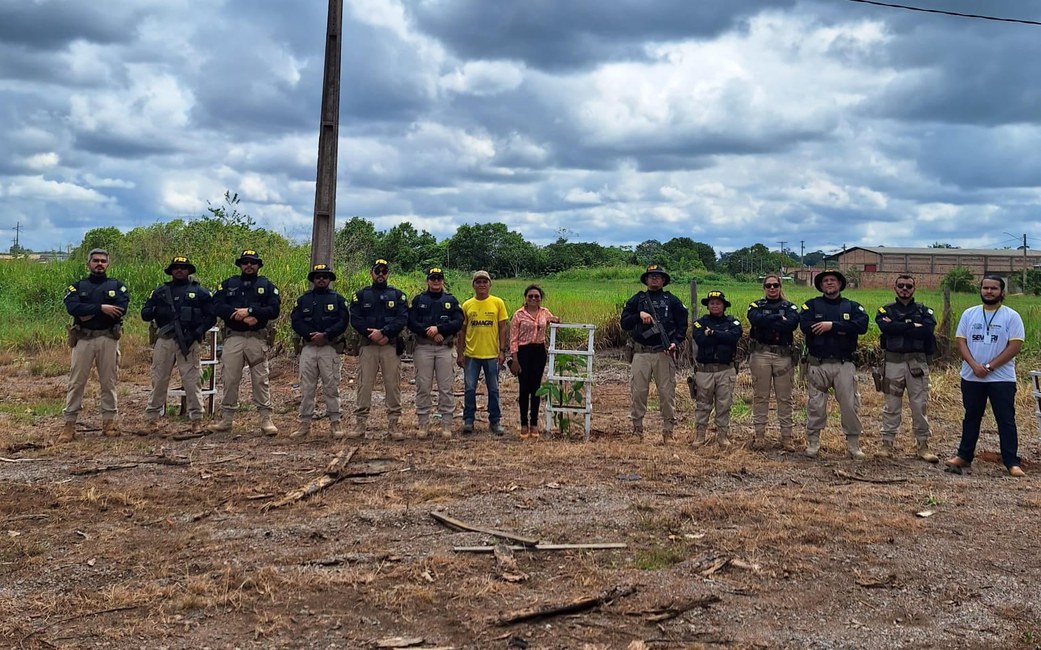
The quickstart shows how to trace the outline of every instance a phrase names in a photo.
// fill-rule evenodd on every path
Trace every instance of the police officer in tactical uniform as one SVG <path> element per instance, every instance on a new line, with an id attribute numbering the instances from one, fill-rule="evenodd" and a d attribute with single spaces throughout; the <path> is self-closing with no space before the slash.
<path id="1" fill-rule="evenodd" d="M 175 366 L 181 379 L 192 433 L 200 433 L 203 413 L 201 402 L 200 359 L 203 338 L 216 322 L 210 292 L 190 277 L 197 271 L 195 265 L 185 256 L 175 256 L 164 271 L 172 279 L 156 288 L 146 302 L 141 312 L 142 319 L 147 322 L 154 322 L 157 330 L 151 365 L 152 392 L 145 413 L 146 427 L 138 434 L 143 435 L 161 433 L 159 418 L 163 415 L 167 401 L 167 393 L 172 371 Z"/>
<path id="2" fill-rule="evenodd" d="M 299 424 L 291 437 L 303 437 L 310 433 L 314 411 L 317 382 L 321 379 L 331 434 L 334 439 L 342 438 L 344 434 L 341 424 L 339 385 L 341 377 L 341 357 L 345 344 L 343 336 L 348 326 L 349 314 L 345 299 L 338 293 L 330 289 L 330 283 L 336 280 L 336 275 L 328 264 L 314 264 L 307 277 L 312 288 L 299 297 L 291 313 L 291 325 L 300 342 L 299 361 L 299 381 L 301 392 L 301 403 L 299 411 Z"/>
<path id="3" fill-rule="evenodd" d="M 792 450 L 793 412 L 792 396 L 795 372 L 794 351 L 794 332 L 799 326 L 799 312 L 797 306 L 785 299 L 780 275 L 770 273 L 763 279 L 764 297 L 749 304 L 747 317 L 751 327 L 749 335 L 749 365 L 753 386 L 752 416 L 755 435 L 754 447 L 762 448 L 765 444 L 771 386 L 775 395 L 781 443 L 785 450 Z"/>
<path id="4" fill-rule="evenodd" d="M 355 416 L 355 426 L 347 437 L 358 438 L 364 436 L 371 407 L 371 395 L 377 372 L 382 372 L 388 416 L 387 432 L 393 440 L 402 440 L 406 437 L 397 429 L 401 411 L 401 396 L 399 382 L 399 355 L 404 348 L 400 335 L 408 321 L 408 304 L 404 293 L 388 284 L 389 264 L 385 259 L 377 259 L 370 270 L 372 284 L 359 290 L 354 294 L 350 307 L 350 323 L 360 335 L 359 370 Z"/>
<path id="5" fill-rule="evenodd" d="M 224 390 L 221 406 L 221 419 L 208 428 L 215 432 L 226 432 L 232 429 L 234 415 L 238 408 L 239 389 L 244 366 L 249 365 L 252 385 L 253 401 L 258 411 L 260 427 L 263 434 L 270 436 L 277 435 L 278 431 L 272 420 L 272 405 L 269 389 L 269 369 L 267 359 L 270 343 L 268 325 L 278 318 L 280 311 L 280 297 L 278 288 L 267 278 L 257 273 L 264 263 L 256 251 L 247 249 L 243 251 L 235 263 L 241 270 L 240 275 L 230 277 L 220 284 L 214 298 L 214 313 L 224 321 L 225 329 L 222 357 L 222 371 Z"/>
<path id="6" fill-rule="evenodd" d="M 896 301 L 879 308 L 875 321 L 881 332 L 881 346 L 885 355 L 882 387 L 885 402 L 881 420 L 882 450 L 879 456 L 885 458 L 895 458 L 895 438 L 901 423 L 902 397 L 906 389 L 912 420 L 912 431 L 916 439 L 917 457 L 931 463 L 937 463 L 939 458 L 929 450 L 930 427 L 927 415 L 927 406 L 929 398 L 929 379 L 928 356 L 936 351 L 935 331 L 936 323 L 932 309 L 914 300 L 915 281 L 912 275 L 900 274 L 895 282 Z"/>
<path id="7" fill-rule="evenodd" d="M 74 318 L 69 330 L 69 343 L 72 348 L 72 360 L 64 412 L 65 424 L 56 442 L 62 443 L 74 441 L 75 425 L 82 407 L 84 391 L 92 367 L 96 365 L 100 384 L 100 403 L 102 418 L 102 433 L 106 436 L 118 436 L 116 383 L 120 353 L 118 343 L 122 330 L 122 319 L 129 304 L 129 292 L 123 283 L 106 275 L 110 256 L 104 249 L 96 248 L 88 252 L 87 265 L 90 275 L 69 286 L 64 301 L 67 312 Z"/>
<path id="8" fill-rule="evenodd" d="M 453 349 L 455 337 L 463 326 L 464 315 L 457 299 L 451 294 L 445 291 L 443 270 L 438 267 L 432 267 L 427 272 L 427 290 L 414 297 L 408 313 L 408 328 L 416 335 L 416 344 L 413 355 L 416 380 L 416 410 L 419 439 L 427 438 L 429 433 L 433 383 L 436 378 L 438 389 L 438 408 L 441 415 L 441 437 L 451 438 L 455 404 L 453 390 L 455 361 Z"/>
<path id="9" fill-rule="evenodd" d="M 725 447 L 730 445 L 728 438 L 730 415 L 737 372 L 735 364 L 737 345 L 741 338 L 742 328 L 740 321 L 725 313 L 731 305 L 722 291 L 712 290 L 700 302 L 709 309 L 709 313 L 694 321 L 692 335 L 697 348 L 695 381 L 696 387 L 695 427 L 696 431 L 695 446 L 705 443 L 710 413 L 715 409 L 716 440 L 719 445 Z"/>
<path id="10" fill-rule="evenodd" d="M 620 326 L 632 336 L 634 349 L 630 387 L 631 393 L 631 421 L 634 433 L 643 437 L 643 422 L 647 407 L 647 397 L 652 376 L 658 391 L 663 424 L 663 442 L 668 442 L 672 437 L 676 421 L 674 408 L 675 400 L 675 355 L 685 339 L 688 323 L 688 310 L 678 298 L 663 289 L 672 279 L 660 264 L 651 264 L 641 276 L 641 282 L 648 288 L 631 297 L 626 303 L 621 314 Z"/>
<path id="11" fill-rule="evenodd" d="M 842 297 L 841 293 L 847 285 L 844 275 L 836 270 L 827 270 L 815 275 L 814 284 L 823 296 L 809 299 L 803 304 L 800 319 L 800 327 L 806 339 L 809 369 L 807 380 L 807 457 L 816 458 L 820 448 L 820 434 L 826 424 L 828 389 L 833 388 L 840 409 L 841 423 L 847 442 L 847 451 L 852 459 L 863 460 L 866 455 L 859 449 L 859 438 L 863 429 L 859 416 L 860 397 L 857 387 L 856 369 L 853 360 L 859 336 L 866 333 L 869 323 L 868 315 L 860 304 Z"/>

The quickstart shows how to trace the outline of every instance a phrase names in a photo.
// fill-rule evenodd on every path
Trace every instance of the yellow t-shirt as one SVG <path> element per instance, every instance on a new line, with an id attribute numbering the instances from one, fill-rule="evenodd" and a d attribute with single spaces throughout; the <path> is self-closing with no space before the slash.
<path id="1" fill-rule="evenodd" d="M 498 357 L 500 351 L 499 338 L 499 323 L 508 319 L 506 306 L 503 300 L 490 294 L 485 300 L 479 300 L 475 297 L 465 301 L 462 306 L 465 325 L 465 343 L 464 356 L 479 359 L 490 359 Z"/>

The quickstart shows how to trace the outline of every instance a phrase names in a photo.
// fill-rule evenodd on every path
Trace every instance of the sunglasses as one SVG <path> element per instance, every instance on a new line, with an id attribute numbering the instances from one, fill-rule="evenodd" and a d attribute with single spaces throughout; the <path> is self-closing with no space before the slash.
<path id="1" fill-rule="evenodd" d="M 536 294 L 531 294 L 526 296 L 527 299 L 532 300 L 541 300 L 542 298 L 540 295 Z"/>
<path id="2" fill-rule="evenodd" d="M 186 265 L 180 264 L 175 264 L 171 266 L 171 269 L 176 270 L 186 270 L 190 269 L 190 267 Z"/>
<path id="3" fill-rule="evenodd" d="M 376 275 L 382 275 L 384 276 L 389 274 L 389 269 L 383 268 L 385 269 L 374 269 L 373 272 Z"/>
<path id="4" fill-rule="evenodd" d="M 775 288 L 780 288 L 780 283 L 766 283 L 763 285 L 765 289 L 766 288 L 770 289 Z"/>
<path id="5" fill-rule="evenodd" d="M 899 289 L 913 289 L 914 285 L 912 284 L 902 283 L 898 283 L 894 286 Z"/>
<path id="6" fill-rule="evenodd" d="M 248 265 L 253 266 L 257 266 L 259 263 L 255 261 L 251 261 L 245 260 L 241 262 L 241 266 L 245 266 Z"/>

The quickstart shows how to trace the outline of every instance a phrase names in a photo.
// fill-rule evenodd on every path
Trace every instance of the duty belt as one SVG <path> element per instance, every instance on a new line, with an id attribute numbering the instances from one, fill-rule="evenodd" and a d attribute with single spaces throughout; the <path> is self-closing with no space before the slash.
<path id="1" fill-rule="evenodd" d="M 927 356 L 923 353 L 903 353 L 887 351 L 885 353 L 885 359 L 887 362 L 900 363 L 911 361 L 927 362 Z"/>
<path id="2" fill-rule="evenodd" d="M 78 337 L 84 339 L 89 339 L 106 336 L 114 338 L 111 329 L 102 329 L 96 330 L 80 328 Z"/>
<path id="3" fill-rule="evenodd" d="M 697 365 L 697 370 L 700 372 L 720 372 L 733 368 L 733 364 L 713 363 L 699 363 Z"/>
<path id="4" fill-rule="evenodd" d="M 814 366 L 818 366 L 827 363 L 844 363 L 852 360 L 835 357 L 823 357 L 821 358 L 810 355 L 807 356 L 809 365 Z"/>
<path id="5" fill-rule="evenodd" d="M 454 336 L 450 337 L 446 337 L 442 343 L 437 343 L 433 340 L 425 336 L 416 336 L 416 343 L 419 345 L 427 345 L 448 347 L 453 345 L 454 341 Z"/>
<path id="6" fill-rule="evenodd" d="M 653 353 L 664 352 L 666 348 L 662 346 L 648 346 L 635 342 L 633 344 L 634 353 Z"/>
<path id="7" fill-rule="evenodd" d="M 753 352 L 768 352 L 780 355 L 788 355 L 792 352 L 790 346 L 764 344 L 757 341 L 752 349 Z"/>
<path id="8" fill-rule="evenodd" d="M 255 331 L 251 330 L 243 331 L 228 329 L 227 334 L 228 338 L 238 336 L 252 338 L 266 339 L 266 332 L 262 330 L 260 331 Z"/>

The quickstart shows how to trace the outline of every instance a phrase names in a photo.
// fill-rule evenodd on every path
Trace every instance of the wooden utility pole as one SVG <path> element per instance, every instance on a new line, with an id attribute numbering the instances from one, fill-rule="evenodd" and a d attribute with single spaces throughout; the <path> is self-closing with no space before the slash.
<path id="1" fill-rule="evenodd" d="M 312 234 L 311 265 L 321 263 L 332 264 L 335 227 L 335 212 L 337 169 L 341 54 L 342 0 L 329 0 L 328 18 L 319 140 L 314 212 Z"/>

